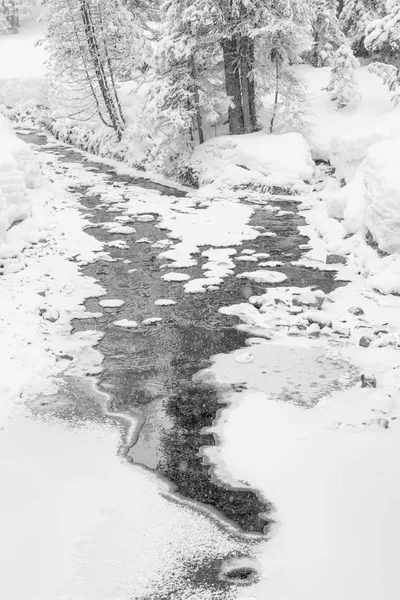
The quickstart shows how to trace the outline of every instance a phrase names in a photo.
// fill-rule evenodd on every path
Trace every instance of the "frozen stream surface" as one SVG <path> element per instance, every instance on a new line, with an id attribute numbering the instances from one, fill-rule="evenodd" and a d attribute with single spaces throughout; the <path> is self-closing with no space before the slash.
<path id="1" fill-rule="evenodd" d="M 93 175 L 91 187 L 77 179 L 70 188 L 90 223 L 86 232 L 105 243 L 109 257 L 82 266 L 82 273 L 95 278 L 106 291 L 106 298 L 124 300 L 121 306 L 101 306 L 101 298 L 88 298 L 86 308 L 100 317 L 74 320 L 74 330 L 96 330 L 105 333 L 98 347 L 105 358 L 95 388 L 73 377 L 66 378 L 64 397 L 43 401 L 45 421 L 39 409 L 36 425 L 16 422 L 9 432 L 18 457 L 19 437 L 32 436 L 38 442 L 27 461 L 39 463 L 48 477 L 54 466 L 46 467 L 45 431 L 54 439 L 53 459 L 59 468 L 52 475 L 65 492 L 65 502 L 75 506 L 82 521 L 90 520 L 73 561 L 73 578 L 67 578 L 55 556 L 46 594 L 30 588 L 32 598 L 57 600 L 168 599 L 236 598 L 241 586 L 258 576 L 255 560 L 258 545 L 265 542 L 274 510 L 268 501 L 244 483 L 240 488 L 219 480 L 202 450 L 219 443 L 205 428 L 212 426 L 224 406 L 219 388 L 212 381 L 193 376 L 210 365 L 211 356 L 229 353 L 245 346 L 248 335 L 235 327 L 239 319 L 221 314 L 219 308 L 246 301 L 250 296 L 264 293 L 269 285 L 235 275 L 261 269 L 256 260 L 237 260 L 235 274 L 225 278 L 218 289 L 204 293 L 185 293 L 182 281 L 169 282 L 160 277 L 166 273 L 159 258 L 160 248 L 153 245 L 169 234 L 158 227 L 160 215 L 150 212 L 152 219 L 121 219 L 124 213 L 119 203 L 106 205 L 97 194 L 85 195 L 96 182 L 96 175 L 114 191 L 131 187 L 155 190 L 166 196 L 184 196 L 184 192 L 141 178 L 117 174 L 113 168 L 88 159 L 75 150 L 32 132 L 22 138 L 53 159 L 58 173 L 66 173 L 78 164 Z M 274 200 L 282 214 L 255 208 L 249 225 L 272 232 L 235 247 L 244 256 L 269 255 L 268 260 L 279 261 L 278 271 L 288 276 L 285 285 L 302 287 L 313 286 L 329 293 L 337 284 L 331 271 L 319 271 L 291 264 L 302 256 L 300 247 L 305 241 L 297 229 L 304 221 L 297 213 L 297 203 L 287 200 Z M 303 381 L 303 395 L 316 387 L 326 375 L 319 357 L 311 351 L 308 360 L 317 366 L 305 377 L 307 358 L 305 354 L 290 375 Z M 291 364 L 290 350 L 271 354 L 270 365 L 253 365 L 269 390 L 272 371 L 280 377 L 289 376 L 284 363 Z M 117 417 L 121 415 L 130 415 L 135 428 L 115 460 L 124 421 Z M 207 259 L 199 253 L 193 266 L 172 271 L 188 274 L 192 279 L 204 276 L 202 268 Z M 232 577 L 221 577 L 221 571 L 230 559 L 242 559 Z M 226 377 L 225 386 L 245 389 L 249 382 L 236 380 L 232 374 Z M 65 532 L 55 530 L 52 537 L 71 535 L 80 524 L 65 522 Z M 107 393 L 107 414 L 100 410 L 96 396 Z M 118 229 L 122 224 L 133 229 L 122 235 Z M 48 494 L 49 507 L 59 501 Z M 31 577 L 37 577 L 34 557 Z M 101 506 L 92 512 L 90 507 L 99 502 Z M 155 303 L 164 298 L 171 303 Z M 63 558 L 69 565 L 69 555 Z"/>

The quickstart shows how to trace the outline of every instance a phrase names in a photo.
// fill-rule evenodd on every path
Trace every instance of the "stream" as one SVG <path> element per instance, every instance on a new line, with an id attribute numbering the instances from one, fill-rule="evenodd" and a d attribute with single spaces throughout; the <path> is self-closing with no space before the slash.
<path id="1" fill-rule="evenodd" d="M 148 222 L 134 220 L 135 233 L 124 235 L 128 248 L 106 247 L 113 261 L 101 259 L 81 267 L 83 273 L 96 279 L 107 292 L 107 298 L 122 298 L 126 303 L 119 309 L 99 308 L 99 298 L 89 298 L 86 303 L 87 311 L 104 313 L 100 318 L 74 319 L 74 330 L 97 330 L 105 333 L 98 347 L 104 357 L 103 370 L 97 381 L 98 388 L 109 395 L 109 411 L 133 414 L 139 425 L 124 452 L 129 461 L 151 471 L 168 483 L 171 501 L 189 502 L 215 521 L 244 547 L 243 556 L 267 536 L 273 517 L 270 502 L 245 485 L 241 488 L 229 486 L 217 479 L 210 464 L 203 458 L 202 449 L 217 443 L 213 435 L 204 433 L 204 429 L 211 426 L 224 406 L 219 390 L 211 384 L 192 380 L 194 375 L 209 366 L 212 355 L 230 352 L 245 346 L 248 334 L 236 329 L 239 319 L 219 313 L 219 308 L 246 301 L 250 296 L 265 293 L 265 286 L 231 276 L 225 279 L 218 290 L 195 294 L 184 293 L 182 284 L 161 280 L 159 249 L 151 245 L 166 236 L 166 232 L 156 227 L 159 218 L 154 214 L 155 220 Z M 265 227 L 277 236 L 262 236 L 236 247 L 239 253 L 242 248 L 270 254 L 270 260 L 282 262 L 278 270 L 288 275 L 285 285 L 303 287 L 313 286 L 327 293 L 337 287 L 333 272 L 315 270 L 291 264 L 300 258 L 305 241 L 298 229 L 305 221 L 298 213 L 296 201 L 275 199 L 273 204 L 286 213 L 281 216 L 256 206 L 250 224 L 259 228 Z M 183 196 L 185 192 L 142 178 L 119 174 L 111 167 L 87 158 L 82 153 L 37 132 L 25 132 L 21 137 L 38 151 L 54 154 L 62 169 L 67 171 L 69 164 L 78 162 L 91 172 L 105 174 L 110 185 L 117 190 L 120 184 L 156 190 L 163 195 Z M 104 243 L 121 238 L 120 234 L 103 229 L 101 225 L 114 219 L 122 212 L 98 205 L 100 196 L 85 196 L 88 186 L 76 185 L 70 190 L 80 201 L 81 210 L 91 223 L 85 231 Z M 220 577 L 221 565 L 209 563 L 192 570 L 191 585 L 198 579 L 219 590 L 253 581 L 254 573 L 251 568 L 236 569 L 223 581 Z M 197 265 L 183 270 L 192 278 L 203 277 L 202 265 L 208 260 L 199 253 L 196 257 Z M 140 324 L 135 330 L 114 326 L 115 319 L 129 319 L 133 317 Z M 237 262 L 235 274 L 259 268 L 255 262 Z M 176 304 L 158 307 L 154 302 L 161 298 L 173 299 Z M 142 324 L 144 319 L 162 318 L 151 326 Z M 148 238 L 152 243 L 134 243 L 141 238 Z M 159 599 L 175 597 L 160 593 Z"/>

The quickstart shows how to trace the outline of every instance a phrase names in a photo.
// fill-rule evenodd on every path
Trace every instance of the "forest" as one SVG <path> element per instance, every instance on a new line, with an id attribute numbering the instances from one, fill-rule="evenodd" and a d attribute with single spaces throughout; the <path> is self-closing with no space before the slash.
<path id="1" fill-rule="evenodd" d="M 119 154 L 124 155 L 128 146 L 139 145 L 142 151 L 135 165 L 145 169 L 149 167 L 188 183 L 196 183 L 187 165 L 194 147 L 215 136 L 223 134 L 240 135 L 262 130 L 271 133 L 296 132 L 307 133 L 310 108 L 306 85 L 296 68 L 302 64 L 331 68 L 330 80 L 326 89 L 339 110 L 357 104 L 359 97 L 356 70 L 361 61 L 387 85 L 396 105 L 399 86 L 398 63 L 400 0 L 360 0 L 43 0 L 43 18 L 49 26 L 43 43 L 49 55 L 48 63 L 49 73 L 45 98 L 42 103 L 50 112 L 52 122 L 63 117 L 72 127 L 78 123 L 90 138 L 90 131 L 103 124 L 102 136 L 119 143 Z M 18 33 L 20 15 L 29 12 L 32 0 L 2 0 L 0 7 L 0 32 Z M 135 118 L 131 117 L 129 104 L 121 96 L 121 87 L 129 90 L 128 95 L 135 96 Z"/>

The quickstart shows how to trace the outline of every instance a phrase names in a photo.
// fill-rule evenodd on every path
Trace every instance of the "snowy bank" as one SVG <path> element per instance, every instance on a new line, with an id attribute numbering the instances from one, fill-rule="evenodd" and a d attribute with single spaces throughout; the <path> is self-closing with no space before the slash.
<path id="1" fill-rule="evenodd" d="M 28 243 L 37 242 L 40 237 L 37 224 L 31 223 L 31 228 L 21 223 L 32 216 L 32 198 L 29 190 L 40 186 L 40 169 L 32 151 L 27 144 L 17 138 L 10 125 L 4 117 L 0 114 L 0 137 L 1 141 L 0 152 L 0 264 L 4 270 L 11 267 L 6 261 L 10 259 L 15 259 Z M 18 226 L 13 227 L 13 231 L 9 231 L 17 222 Z"/>
<path id="2" fill-rule="evenodd" d="M 314 168 L 310 150 L 306 141 L 300 134 L 294 133 L 278 135 L 259 132 L 251 134 L 236 136 L 222 136 L 208 140 L 203 144 L 196 148 L 190 162 L 190 166 L 198 176 L 200 187 L 205 187 L 209 190 L 231 189 L 235 190 L 250 188 L 260 189 L 277 188 L 290 188 L 294 185 L 310 180 L 313 174 Z"/>
<path id="3" fill-rule="evenodd" d="M 399 113 L 394 111 L 390 129 L 378 130 L 375 125 L 358 136 L 354 132 L 340 138 L 343 142 L 349 141 L 348 146 L 337 144 L 341 149 L 341 165 L 338 176 L 344 175 L 350 181 L 328 200 L 328 212 L 330 217 L 341 219 L 346 233 L 350 234 L 370 232 L 381 251 L 388 253 L 400 253 L 400 177 L 397 158 L 400 151 L 400 126 Z M 359 163 L 360 159 L 364 154 L 363 161 Z M 396 137 L 396 125 L 399 126 Z"/>

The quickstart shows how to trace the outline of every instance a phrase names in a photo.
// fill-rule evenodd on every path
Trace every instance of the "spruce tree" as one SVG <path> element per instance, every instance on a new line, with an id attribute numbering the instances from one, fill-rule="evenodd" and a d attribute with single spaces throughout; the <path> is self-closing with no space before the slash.
<path id="1" fill-rule="evenodd" d="M 366 48 L 377 61 L 398 66 L 400 65 L 400 0 L 388 0 L 386 3 L 386 8 L 384 16 L 374 20 L 366 27 L 365 34 L 366 35 L 364 43 Z"/>
<path id="2" fill-rule="evenodd" d="M 318 67 L 331 66 L 334 54 L 345 40 L 344 35 L 339 26 L 337 15 L 337 5 L 336 0 L 312 0 L 312 4 L 314 11 L 313 28 L 313 45 L 311 50 L 308 54 L 308 59 L 314 67 Z"/>
<path id="3" fill-rule="evenodd" d="M 337 103 L 337 108 L 341 109 L 347 106 L 355 106 L 360 100 L 360 95 L 358 91 L 358 86 L 356 70 L 359 66 L 359 62 L 354 56 L 351 49 L 348 44 L 342 44 L 335 54 L 331 71 L 330 80 L 327 89 L 331 95 L 331 99 Z"/>
<path id="4" fill-rule="evenodd" d="M 339 23 L 342 30 L 349 40 L 356 56 L 365 56 L 367 53 L 364 45 L 365 33 L 366 27 L 375 19 L 382 15 L 384 4 L 382 0 L 345 0 L 343 6 L 339 19 Z"/>

